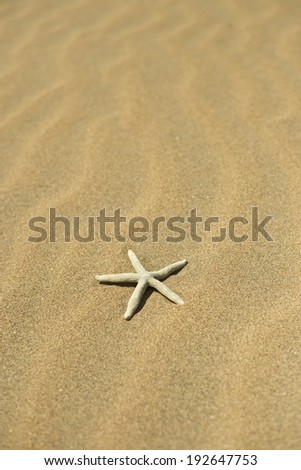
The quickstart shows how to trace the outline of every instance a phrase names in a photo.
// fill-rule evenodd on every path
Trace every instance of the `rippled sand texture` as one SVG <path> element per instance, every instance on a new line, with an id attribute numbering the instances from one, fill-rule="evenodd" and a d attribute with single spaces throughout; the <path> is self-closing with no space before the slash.
<path id="1" fill-rule="evenodd" d="M 1 446 L 10 449 L 50 449 L 253 448 L 292 449 L 301 447 L 300 269 L 301 47 L 301 3 L 296 0 L 276 0 L 241 2 L 233 0 L 211 1 L 28 0 L 0 0 L 1 96 L 0 150 L 3 194 L 3 229 L 4 381 L 1 395 L 4 411 Z M 193 206 L 204 216 L 220 216 L 224 222 L 235 216 L 250 216 L 251 206 L 258 206 L 261 214 L 274 216 L 268 227 L 274 241 L 212 243 L 207 233 L 202 242 L 165 243 L 163 235 L 158 242 L 68 243 L 28 243 L 28 219 L 33 216 L 47 216 L 49 206 L 68 216 L 96 215 L 103 206 L 109 212 L 119 206 L 128 217 L 185 216 Z M 99 286 L 94 279 L 95 274 L 130 271 L 127 249 L 133 249 L 147 268 L 157 269 L 185 257 L 190 263 L 178 274 L 165 282 L 186 301 L 178 308 L 155 292 L 148 297 L 142 310 L 128 323 L 122 318 L 133 287 Z"/>

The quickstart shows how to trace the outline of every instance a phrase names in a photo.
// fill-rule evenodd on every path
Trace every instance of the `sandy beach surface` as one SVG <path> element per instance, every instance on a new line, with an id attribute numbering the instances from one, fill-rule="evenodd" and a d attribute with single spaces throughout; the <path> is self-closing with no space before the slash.
<path id="1" fill-rule="evenodd" d="M 298 0 L 230 1 L 112 0 L 0 0 L 1 109 L 0 138 L 2 193 L 2 287 L 3 356 L 1 449 L 301 449 L 301 329 L 300 266 L 301 158 L 301 4 Z M 219 232 L 212 225 L 212 234 L 199 227 L 203 242 L 194 242 L 188 234 L 182 242 L 166 242 L 167 229 L 161 228 L 158 241 L 133 242 L 128 236 L 128 223 L 122 226 L 126 242 L 95 240 L 89 243 L 65 242 L 59 229 L 56 242 L 30 243 L 28 222 L 33 216 L 47 217 L 50 206 L 66 217 L 82 216 L 84 235 L 87 216 L 96 216 L 103 207 L 109 215 L 118 207 L 126 217 L 186 217 L 192 207 L 204 218 L 218 216 L 225 227 L 232 216 L 250 217 L 252 207 L 259 207 L 259 217 L 272 216 L 266 227 L 273 240 L 268 242 L 260 233 L 257 241 L 234 242 L 228 237 L 218 244 L 210 239 Z M 132 249 L 151 271 L 186 257 L 189 265 L 164 282 L 186 301 L 178 307 L 155 292 L 145 296 L 142 308 L 128 323 L 122 317 L 134 287 L 97 284 L 94 275 L 132 271 L 127 251 Z M 249 225 L 239 224 L 237 234 L 250 233 Z"/>

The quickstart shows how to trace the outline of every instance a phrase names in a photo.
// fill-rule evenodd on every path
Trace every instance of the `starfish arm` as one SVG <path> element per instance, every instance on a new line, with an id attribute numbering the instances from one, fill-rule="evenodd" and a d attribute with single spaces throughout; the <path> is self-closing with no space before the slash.
<path id="1" fill-rule="evenodd" d="M 103 283 L 127 283 L 138 282 L 139 280 L 139 275 L 136 273 L 124 273 L 120 274 L 116 274 L 100 275 L 95 276 L 96 280 L 97 280 Z"/>
<path id="2" fill-rule="evenodd" d="M 188 263 L 187 260 L 181 260 L 183 261 L 179 261 L 167 266 L 158 271 L 150 273 L 157 279 L 163 279 L 170 275 L 172 273 L 180 269 L 186 265 Z"/>
<path id="3" fill-rule="evenodd" d="M 138 273 L 145 273 L 146 271 L 144 267 L 143 267 L 135 253 L 131 250 L 128 250 L 128 255 L 131 262 L 133 266 L 137 272 Z"/>
<path id="4" fill-rule="evenodd" d="M 125 320 L 130 320 L 136 311 L 138 307 L 142 297 L 148 285 L 148 284 L 144 279 L 140 279 L 128 303 L 127 309 L 124 315 Z"/>
<path id="5" fill-rule="evenodd" d="M 180 305 L 184 304 L 184 301 L 175 293 L 165 285 L 158 280 L 153 278 L 149 278 L 149 284 L 159 292 L 167 298 L 173 302 Z"/>

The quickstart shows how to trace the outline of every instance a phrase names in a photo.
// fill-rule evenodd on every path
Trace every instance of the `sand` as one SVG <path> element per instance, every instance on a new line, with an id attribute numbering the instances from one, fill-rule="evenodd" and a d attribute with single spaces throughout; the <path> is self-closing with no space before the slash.
<path id="1" fill-rule="evenodd" d="M 232 0 L 212 1 L 30 0 L 0 1 L 1 42 L 1 106 L 0 147 L 3 196 L 2 208 L 3 322 L 3 379 L 1 397 L 3 408 L 1 447 L 5 449 L 301 449 L 300 265 L 301 109 L 300 1 L 274 0 L 243 2 Z M 61 236 L 56 242 L 30 243 L 28 221 L 33 216 L 47 216 L 50 206 L 67 217 L 97 215 L 102 207 L 110 213 L 119 206 L 127 217 L 187 216 L 191 207 L 204 217 L 219 216 L 224 222 L 235 216 L 250 217 L 251 207 L 259 207 L 260 216 L 273 215 L 267 227 L 273 239 L 235 243 L 227 237 L 222 243 L 212 243 L 209 233 L 203 232 L 203 242 L 195 242 L 188 236 L 180 243 L 166 243 L 163 231 L 158 242 L 104 242 L 98 239 L 90 243 L 64 242 Z M 145 298 L 143 307 L 129 323 L 122 318 L 133 287 L 98 285 L 94 275 L 132 271 L 126 250 L 133 249 L 148 269 L 158 269 L 186 257 L 188 266 L 164 282 L 185 300 L 184 306 L 176 306 L 155 292 Z"/>

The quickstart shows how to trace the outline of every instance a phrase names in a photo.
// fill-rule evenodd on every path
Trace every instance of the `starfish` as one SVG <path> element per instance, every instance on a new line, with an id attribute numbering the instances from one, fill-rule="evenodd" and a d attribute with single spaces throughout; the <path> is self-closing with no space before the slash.
<path id="1" fill-rule="evenodd" d="M 128 255 L 131 262 L 137 273 L 124 273 L 120 274 L 98 275 L 94 278 L 102 283 L 138 283 L 128 303 L 127 309 L 124 315 L 125 320 L 130 320 L 136 311 L 144 293 L 148 286 L 151 286 L 174 303 L 182 305 L 184 302 L 180 297 L 160 281 L 168 277 L 172 273 L 183 267 L 187 264 L 186 260 L 179 261 L 165 267 L 158 271 L 150 272 L 145 269 L 133 251 L 129 250 Z"/>

